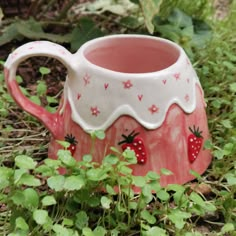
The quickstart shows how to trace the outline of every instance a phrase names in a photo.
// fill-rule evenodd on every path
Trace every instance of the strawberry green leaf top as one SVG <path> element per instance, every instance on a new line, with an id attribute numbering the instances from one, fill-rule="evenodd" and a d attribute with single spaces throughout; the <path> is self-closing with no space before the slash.
<path id="1" fill-rule="evenodd" d="M 65 141 L 71 144 L 70 145 L 70 146 L 66 149 L 70 151 L 72 156 L 73 156 L 76 150 L 76 146 L 78 142 L 77 141 L 73 135 L 71 134 L 67 134 L 65 137 Z"/>
<path id="2" fill-rule="evenodd" d="M 201 150 L 203 140 L 202 131 L 200 131 L 199 127 L 196 128 L 194 124 L 193 128 L 189 127 L 189 129 L 191 133 L 188 137 L 188 157 L 190 162 L 193 163 L 195 161 Z"/>

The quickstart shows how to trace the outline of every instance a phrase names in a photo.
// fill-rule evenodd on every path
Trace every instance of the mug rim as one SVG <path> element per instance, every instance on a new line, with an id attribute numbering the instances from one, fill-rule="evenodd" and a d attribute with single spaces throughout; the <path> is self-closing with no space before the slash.
<path id="1" fill-rule="evenodd" d="M 138 34 L 115 34 L 113 35 L 109 35 L 96 38 L 88 41 L 82 45 L 76 53 L 76 54 L 79 53 L 85 63 L 90 67 L 105 73 L 110 73 L 114 75 L 126 76 L 131 77 L 135 76 L 136 78 L 151 75 L 151 76 L 158 75 L 168 72 L 169 71 L 175 70 L 176 67 L 181 66 L 181 61 L 182 61 L 185 54 L 184 51 L 181 46 L 180 46 L 176 43 L 164 38 L 154 36 Z M 170 65 L 162 69 L 156 71 L 146 72 L 139 72 L 141 73 L 133 72 L 135 73 L 127 72 L 122 72 L 110 69 L 97 65 L 89 60 L 86 56 L 85 53 L 86 49 L 87 49 L 94 44 L 108 39 L 116 39 L 119 38 L 125 38 L 148 39 L 165 43 L 173 47 L 177 50 L 179 54 L 177 57 L 176 61 Z"/>

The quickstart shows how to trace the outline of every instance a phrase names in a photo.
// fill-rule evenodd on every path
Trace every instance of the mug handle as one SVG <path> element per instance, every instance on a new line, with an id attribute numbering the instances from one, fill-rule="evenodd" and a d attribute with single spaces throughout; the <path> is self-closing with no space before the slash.
<path id="1" fill-rule="evenodd" d="M 16 80 L 16 74 L 17 68 L 21 62 L 25 60 L 30 57 L 37 56 L 44 56 L 51 57 L 57 59 L 66 67 L 68 71 L 68 75 L 73 72 L 73 59 L 73 55 L 66 49 L 58 44 L 46 41 L 35 41 L 23 45 L 18 48 L 9 55 L 4 65 L 4 75 L 8 90 L 10 94 L 18 105 L 24 110 L 35 117 L 45 125 L 45 126 L 52 134 L 55 137 L 59 131 L 60 127 L 63 127 L 61 117 L 58 111 L 54 113 L 51 113 L 41 106 L 36 104 L 31 101 L 22 93 L 18 84 Z"/>

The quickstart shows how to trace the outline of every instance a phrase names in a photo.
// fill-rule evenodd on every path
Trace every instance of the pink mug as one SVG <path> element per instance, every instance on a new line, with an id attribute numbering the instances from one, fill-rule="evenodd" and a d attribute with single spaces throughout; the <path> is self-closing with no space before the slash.
<path id="1" fill-rule="evenodd" d="M 109 147 L 113 146 L 121 151 L 127 148 L 134 150 L 138 162 L 132 166 L 134 175 L 145 175 L 149 170 L 159 173 L 163 167 L 174 173 L 167 176 L 161 176 L 161 184 L 177 183 L 182 184 L 195 178 L 190 172 L 190 169 L 202 174 L 207 168 L 211 161 L 210 151 L 203 148 L 204 141 L 209 138 L 209 133 L 205 108 L 204 95 L 198 78 L 187 56 L 182 48 L 176 44 L 168 40 L 156 37 L 140 35 L 114 35 L 94 39 L 84 44 L 76 53 L 72 54 L 62 46 L 51 42 L 43 41 L 30 42 L 16 49 L 8 58 L 5 64 L 5 77 L 9 92 L 21 108 L 40 120 L 52 134 L 48 154 L 50 158 L 57 158 L 57 152 L 61 147 L 56 140 L 65 140 L 71 142 L 71 152 L 76 160 L 80 160 L 86 154 L 90 152 L 92 143 L 90 133 L 96 130 L 104 130 L 106 135 L 105 140 L 96 140 L 95 147 L 94 161 L 100 162 L 110 152 Z M 18 65 L 24 60 L 33 56 L 46 56 L 56 58 L 66 66 L 68 72 L 60 105 L 56 113 L 50 113 L 40 106 L 33 103 L 22 94 L 15 79 Z"/>

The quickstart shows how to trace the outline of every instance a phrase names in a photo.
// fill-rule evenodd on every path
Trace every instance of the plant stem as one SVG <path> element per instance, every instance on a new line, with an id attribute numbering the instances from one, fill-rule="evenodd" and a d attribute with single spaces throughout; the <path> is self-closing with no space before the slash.
<path id="1" fill-rule="evenodd" d="M 59 21 L 63 19 L 63 17 L 64 19 L 69 9 L 73 6 L 75 2 L 78 2 L 75 0 L 71 0 L 62 10 L 60 14 L 56 17 L 56 20 Z"/>
<path id="2" fill-rule="evenodd" d="M 46 6 L 44 10 L 39 14 L 38 13 L 38 17 L 40 20 L 41 16 L 45 15 L 45 12 L 46 14 L 49 9 L 50 9 L 51 5 L 52 7 L 53 5 L 57 0 L 51 0 Z"/>

